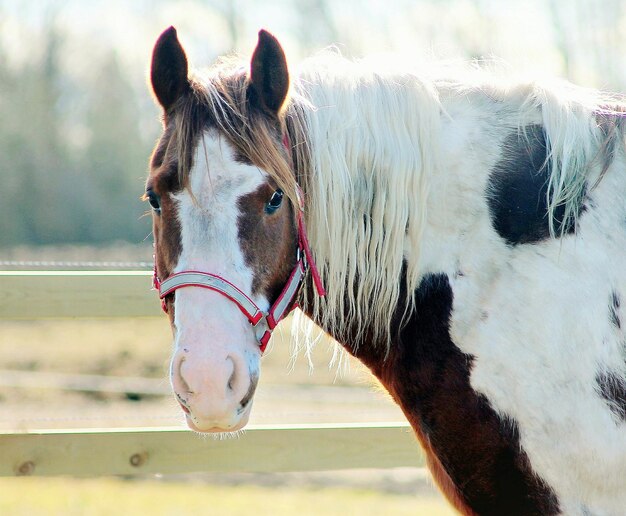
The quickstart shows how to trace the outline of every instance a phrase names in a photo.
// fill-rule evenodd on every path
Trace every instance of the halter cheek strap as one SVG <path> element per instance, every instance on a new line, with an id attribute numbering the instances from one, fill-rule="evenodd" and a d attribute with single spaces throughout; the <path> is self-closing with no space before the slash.
<path id="1" fill-rule="evenodd" d="M 163 310 L 167 313 L 166 296 L 180 288 L 193 286 L 212 290 L 224 296 L 235 304 L 248 320 L 254 328 L 256 337 L 259 342 L 261 352 L 264 351 L 274 329 L 281 320 L 296 307 L 295 299 L 299 291 L 306 272 L 310 269 L 313 281 L 318 295 L 324 296 L 325 292 L 319 273 L 315 265 L 309 245 L 303 218 L 304 208 L 302 193 L 298 185 L 296 189 L 298 200 L 297 216 L 298 238 L 298 246 L 295 266 L 279 296 L 267 312 L 262 311 L 254 301 L 232 283 L 220 276 L 206 272 L 194 271 L 183 271 L 172 275 L 162 282 L 158 277 L 156 267 L 156 255 L 153 279 L 154 288 L 159 292 Z"/>

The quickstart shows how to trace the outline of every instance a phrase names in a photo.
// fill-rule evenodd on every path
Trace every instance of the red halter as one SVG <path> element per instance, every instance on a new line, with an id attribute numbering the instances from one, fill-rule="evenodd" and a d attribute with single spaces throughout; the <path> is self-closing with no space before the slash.
<path id="1" fill-rule="evenodd" d="M 304 211 L 304 201 L 300 187 L 296 184 L 296 192 L 298 200 L 297 215 L 298 237 L 297 259 L 296 264 L 280 295 L 266 314 L 244 292 L 227 280 L 215 274 L 197 271 L 184 271 L 174 274 L 162 281 L 158 277 L 156 269 L 156 255 L 153 279 L 154 288 L 159 292 L 163 310 L 167 313 L 167 306 L 165 302 L 165 297 L 179 288 L 193 286 L 209 289 L 218 292 L 236 304 L 239 309 L 254 327 L 256 337 L 260 344 L 260 351 L 264 351 L 275 327 L 282 319 L 296 307 L 295 300 L 306 272 L 310 268 L 313 281 L 318 295 L 324 296 L 325 292 L 319 273 L 315 265 L 308 241 L 303 217 Z"/>

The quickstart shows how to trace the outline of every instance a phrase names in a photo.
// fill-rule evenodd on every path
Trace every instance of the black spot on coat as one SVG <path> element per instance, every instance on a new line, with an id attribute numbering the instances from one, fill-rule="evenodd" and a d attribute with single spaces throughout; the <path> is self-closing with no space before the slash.
<path id="1" fill-rule="evenodd" d="M 548 182 L 551 171 L 550 161 L 546 161 L 547 156 L 546 137 L 541 125 L 529 125 L 522 131 L 515 131 L 505 139 L 502 157 L 492 169 L 488 184 L 487 198 L 492 225 L 498 234 L 511 246 L 539 242 L 550 237 L 547 200 Z M 557 234 L 574 232 L 575 228 L 573 220 L 563 226 L 564 206 L 558 206 L 554 213 L 554 225 Z"/>
<path id="2" fill-rule="evenodd" d="M 618 312 L 620 305 L 620 296 L 616 291 L 612 291 L 609 306 L 609 317 L 611 322 L 617 329 L 621 329 L 621 323 Z"/>
<path id="3" fill-rule="evenodd" d="M 600 394 L 607 403 L 611 411 L 621 422 L 626 422 L 626 378 L 614 372 L 606 372 L 597 375 L 596 380 Z"/>

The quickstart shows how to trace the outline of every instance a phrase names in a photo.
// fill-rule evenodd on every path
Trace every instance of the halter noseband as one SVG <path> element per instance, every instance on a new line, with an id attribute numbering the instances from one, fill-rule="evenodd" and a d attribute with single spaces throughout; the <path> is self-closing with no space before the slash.
<path id="1" fill-rule="evenodd" d="M 180 288 L 194 286 L 208 289 L 217 292 L 233 302 L 246 317 L 254 328 L 256 337 L 260 344 L 260 351 L 264 351 L 274 329 L 281 320 L 297 306 L 295 299 L 299 291 L 306 272 L 310 269 L 313 281 L 318 295 L 324 296 L 325 292 L 319 273 L 315 265 L 308 241 L 303 217 L 304 211 L 304 201 L 300 187 L 296 184 L 296 193 L 298 201 L 297 214 L 298 244 L 296 258 L 296 264 L 280 295 L 267 312 L 262 311 L 254 301 L 235 285 L 218 275 L 197 271 L 183 271 L 174 274 L 162 281 L 158 278 L 156 267 L 156 253 L 153 280 L 153 286 L 158 291 L 163 310 L 168 313 L 165 297 Z"/>

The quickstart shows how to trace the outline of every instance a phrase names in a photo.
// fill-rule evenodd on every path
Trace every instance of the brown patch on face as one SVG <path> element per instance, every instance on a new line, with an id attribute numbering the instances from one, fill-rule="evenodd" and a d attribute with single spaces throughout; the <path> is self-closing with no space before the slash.
<path id="1" fill-rule="evenodd" d="M 174 133 L 171 122 L 165 128 L 164 132 L 157 144 L 150 160 L 151 168 L 146 185 L 146 191 L 151 190 L 160 197 L 161 214 L 152 213 L 153 223 L 153 234 L 155 250 L 157 274 L 162 281 L 170 275 L 182 251 L 181 236 L 181 230 L 176 208 L 172 195 L 182 189 L 178 173 L 178 163 L 175 150 Z M 169 319 L 172 324 L 174 319 L 174 293 L 166 298 Z"/>
<path id="2" fill-rule="evenodd" d="M 254 166 L 254 165 L 250 159 L 245 155 L 236 149 L 235 152 L 234 158 L 236 162 L 246 165 L 250 166 Z"/>
<path id="3" fill-rule="evenodd" d="M 282 143 L 284 121 L 282 117 L 258 108 L 250 98 L 250 81 L 245 68 L 233 61 L 219 63 L 211 80 L 212 88 L 206 88 L 204 82 L 190 78 L 186 87 L 164 111 L 164 132 L 153 153 L 148 184 L 161 198 L 161 216 L 153 215 L 154 236 L 158 275 L 163 280 L 170 274 L 181 252 L 180 225 L 175 216 L 176 210 L 171 201 L 171 194 L 186 187 L 192 170 L 194 154 L 201 134 L 208 130 L 215 130 L 231 144 L 238 162 L 252 164 L 267 172 L 285 193 L 284 206 L 273 215 L 266 215 L 263 210 L 266 199 L 257 198 L 253 195 L 241 200 L 240 236 L 247 262 L 257 272 L 253 292 L 263 291 L 271 299 L 277 297 L 295 264 L 296 240 L 292 209 L 286 199 L 296 200 L 290 156 Z M 172 320 L 174 294 L 168 300 Z M 272 190 L 265 193 L 271 196 Z"/>
<path id="4" fill-rule="evenodd" d="M 252 287 L 253 294 L 263 293 L 271 303 L 279 296 L 296 263 L 297 235 L 292 207 L 286 197 L 276 212 L 269 214 L 265 212 L 265 206 L 277 188 L 265 182 L 255 191 L 240 198 L 238 202 L 240 213 L 238 220 L 238 236 L 241 248 L 247 265 L 255 272 Z"/>
<path id="5" fill-rule="evenodd" d="M 181 237 L 181 229 L 173 202 L 170 195 L 168 193 L 161 195 L 161 214 L 157 215 L 153 213 L 153 230 L 155 250 L 157 273 L 158 277 L 163 280 L 170 276 L 182 250 Z M 172 324 L 174 317 L 174 299 L 175 293 L 171 293 L 165 300 L 168 306 L 168 315 Z"/>

